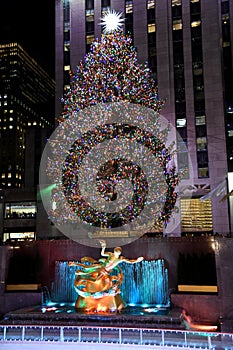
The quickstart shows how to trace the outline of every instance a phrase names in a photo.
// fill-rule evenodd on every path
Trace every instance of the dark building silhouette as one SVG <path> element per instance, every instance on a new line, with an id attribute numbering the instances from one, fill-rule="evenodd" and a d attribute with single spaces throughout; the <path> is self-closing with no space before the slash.
<path id="1" fill-rule="evenodd" d="M 41 154 L 45 141 L 52 131 L 54 126 L 54 100 L 55 82 L 38 64 L 34 59 L 29 56 L 19 44 L 13 42 L 0 45 L 0 131 L 1 135 L 0 140 L 0 188 L 13 188 L 32 187 L 38 185 L 38 171 Z"/>

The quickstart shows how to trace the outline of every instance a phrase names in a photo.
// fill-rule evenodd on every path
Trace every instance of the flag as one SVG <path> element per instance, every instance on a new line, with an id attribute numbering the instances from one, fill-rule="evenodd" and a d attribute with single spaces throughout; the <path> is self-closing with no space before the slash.
<path id="1" fill-rule="evenodd" d="M 221 183 L 207 194 L 206 195 L 201 197 L 200 200 L 200 201 L 204 201 L 208 199 L 210 199 L 214 197 L 217 197 L 226 195 L 227 191 L 227 183 L 225 178 Z"/>
<path id="2" fill-rule="evenodd" d="M 226 194 L 222 197 L 220 201 L 223 202 L 227 199 L 232 195 L 233 195 L 233 190 L 232 190 Z"/>

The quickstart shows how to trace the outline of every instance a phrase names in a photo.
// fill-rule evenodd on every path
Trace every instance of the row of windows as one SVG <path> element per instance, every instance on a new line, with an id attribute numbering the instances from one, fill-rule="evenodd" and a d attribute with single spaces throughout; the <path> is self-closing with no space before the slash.
<path id="1" fill-rule="evenodd" d="M 189 199 L 180 199 L 181 222 L 182 232 L 212 232 L 213 228 L 212 209 L 211 199 L 209 199 L 201 202 L 199 198 L 193 198 Z M 24 203 L 8 203 L 5 207 L 5 219 L 12 219 L 21 217 L 26 219 L 34 218 L 36 215 L 36 204 L 33 203 L 27 207 Z M 35 233 L 32 229 L 27 231 L 24 229 L 19 229 L 14 232 L 9 231 L 4 233 L 3 240 L 5 242 L 11 239 L 15 240 L 30 239 L 35 239 Z"/>
<path id="2" fill-rule="evenodd" d="M 5 219 L 9 219 L 16 218 L 16 219 L 21 218 L 26 218 L 24 219 L 31 218 L 35 218 L 37 210 L 36 203 L 37 202 L 11 202 L 9 203 L 5 203 L 4 217 Z"/>
<path id="3" fill-rule="evenodd" d="M 8 178 L 12 178 L 12 176 L 13 176 L 11 172 L 7 173 L 2 173 L 1 178 L 3 179 Z M 15 176 L 16 179 L 21 179 L 21 174 L 16 173 Z"/>
<path id="4" fill-rule="evenodd" d="M 22 187 L 22 184 L 20 183 L 14 182 L 16 183 L 8 182 L 0 182 L 0 186 L 5 188 L 6 187 L 11 187 L 18 188 Z"/>

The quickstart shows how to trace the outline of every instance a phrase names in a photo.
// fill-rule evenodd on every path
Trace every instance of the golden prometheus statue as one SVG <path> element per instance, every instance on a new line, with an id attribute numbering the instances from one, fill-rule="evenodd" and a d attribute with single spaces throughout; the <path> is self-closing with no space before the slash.
<path id="1" fill-rule="evenodd" d="M 120 255 L 122 251 L 121 247 L 115 247 L 113 252 L 106 252 L 106 242 L 103 240 L 99 240 L 102 248 L 101 253 L 102 258 L 97 261 L 90 257 L 84 257 L 81 259 L 81 263 L 69 262 L 69 266 L 78 266 L 75 275 L 74 287 L 78 295 L 78 296 L 75 306 L 77 310 L 81 309 L 87 312 L 110 312 L 119 311 L 125 307 L 125 303 L 122 299 L 120 295 L 121 292 L 120 287 L 124 277 L 122 270 L 118 265 L 123 262 L 133 264 L 141 261 L 145 258 L 142 257 L 132 260 L 126 258 Z"/>

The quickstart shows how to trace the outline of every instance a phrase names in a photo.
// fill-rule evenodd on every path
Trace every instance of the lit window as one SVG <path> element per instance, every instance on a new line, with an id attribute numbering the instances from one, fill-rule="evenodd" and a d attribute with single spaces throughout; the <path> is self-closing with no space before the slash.
<path id="1" fill-rule="evenodd" d="M 36 120 L 35 122 L 34 120 L 33 125 L 37 125 Z"/>
<path id="2" fill-rule="evenodd" d="M 93 16 L 94 16 L 94 9 L 87 9 L 86 12 L 86 17 Z"/>
<path id="3" fill-rule="evenodd" d="M 152 33 L 156 31 L 156 27 L 155 24 L 148 24 L 148 33 Z"/>
<path id="4" fill-rule="evenodd" d="M 8 173 L 8 178 L 11 178 L 12 176 L 12 174 L 10 173 Z"/>
<path id="5" fill-rule="evenodd" d="M 0 177 L 5 178 L 5 173 L 2 173 L 2 176 Z"/>
<path id="6" fill-rule="evenodd" d="M 205 115 L 201 115 L 203 116 L 197 116 L 195 117 L 196 125 L 205 125 L 206 123 L 206 119 Z"/>
<path id="7" fill-rule="evenodd" d="M 180 19 L 178 20 L 174 20 L 173 23 L 173 30 L 181 30 L 182 28 L 182 20 Z"/>
<path id="8" fill-rule="evenodd" d="M 200 68 L 194 68 L 193 73 L 195 76 L 202 75 L 203 74 L 203 70 L 200 66 Z"/>
<path id="9" fill-rule="evenodd" d="M 172 6 L 180 6 L 182 1 L 180 0 L 172 0 Z"/>
<path id="10" fill-rule="evenodd" d="M 133 1 L 129 0 L 130 1 L 126 1 L 125 9 L 126 15 L 128 13 L 132 13 L 133 11 Z"/>
<path id="11" fill-rule="evenodd" d="M 110 11 L 110 6 L 107 6 L 103 7 L 101 11 L 102 17 L 104 17 L 104 15 Z"/>
<path id="12" fill-rule="evenodd" d="M 207 141 L 206 137 L 197 137 L 197 149 L 198 151 L 202 151 L 207 149 Z"/>
<path id="13" fill-rule="evenodd" d="M 70 44 L 66 44 L 68 43 L 64 44 L 64 51 L 68 52 L 69 50 L 70 52 Z"/>
<path id="14" fill-rule="evenodd" d="M 222 17 L 223 22 L 224 20 L 224 24 L 227 24 L 227 20 L 231 19 L 230 18 L 228 12 L 227 14 L 223 14 Z"/>
<path id="15" fill-rule="evenodd" d="M 36 214 L 36 203 L 32 201 L 33 202 L 13 202 L 5 203 L 5 209 L 4 218 L 8 219 L 29 218 L 35 218 Z"/>
<path id="16" fill-rule="evenodd" d="M 12 114 L 13 112 L 13 110 L 8 111 Z"/>
<path id="17" fill-rule="evenodd" d="M 13 118 L 11 117 L 10 116 L 9 121 L 13 121 Z"/>
<path id="18" fill-rule="evenodd" d="M 185 127 L 186 125 L 186 118 L 180 118 L 176 120 L 176 125 L 178 128 L 181 127 Z"/>
<path id="19" fill-rule="evenodd" d="M 200 1 L 199 0 L 191 0 L 191 3 L 195 3 Z"/>
<path id="20" fill-rule="evenodd" d="M 28 126 L 31 126 L 31 124 L 32 123 L 28 122 Z"/>
<path id="21" fill-rule="evenodd" d="M 91 44 L 94 40 L 94 35 L 87 35 L 86 37 L 86 41 L 87 45 Z"/>
<path id="22" fill-rule="evenodd" d="M 212 219 L 212 204 L 210 199 L 202 201 L 198 198 L 192 198 L 190 199 L 181 199 L 180 202 L 181 216 L 182 232 L 191 232 L 212 231 L 213 226 Z"/>
<path id="23" fill-rule="evenodd" d="M 92 10 L 86 10 L 86 21 L 89 22 L 94 22 L 94 9 L 90 9 Z"/>
<path id="24" fill-rule="evenodd" d="M 64 65 L 64 71 L 70 71 L 70 65 L 66 65 L 65 67 Z"/>
<path id="25" fill-rule="evenodd" d="M 155 8 L 155 0 L 148 0 L 147 3 L 147 9 Z"/>
<path id="26" fill-rule="evenodd" d="M 203 168 L 198 168 L 198 177 L 201 178 L 205 178 L 209 176 L 209 172 L 207 167 Z"/>
<path id="27" fill-rule="evenodd" d="M 9 125 L 9 129 L 13 129 L 13 125 Z"/>
<path id="28" fill-rule="evenodd" d="M 11 183 L 6 184 L 8 185 L 9 188 L 11 185 Z"/>
<path id="29" fill-rule="evenodd" d="M 201 25 L 201 21 L 199 20 L 197 21 L 195 21 L 191 22 L 191 27 L 197 27 Z"/>

